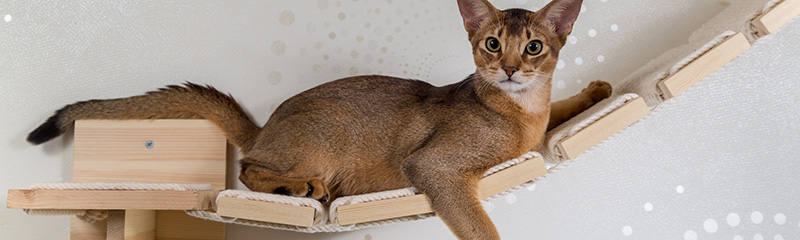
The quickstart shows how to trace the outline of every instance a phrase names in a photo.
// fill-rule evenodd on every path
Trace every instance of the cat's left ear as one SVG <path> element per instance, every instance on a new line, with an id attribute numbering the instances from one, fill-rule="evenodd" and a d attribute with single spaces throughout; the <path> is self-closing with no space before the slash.
<path id="1" fill-rule="evenodd" d="M 582 6 L 582 0 L 554 0 L 537 13 L 537 19 L 552 24 L 555 28 L 556 32 L 560 38 L 565 40 L 567 36 L 571 33 L 574 24 Z"/>
<path id="2" fill-rule="evenodd" d="M 486 0 L 458 0 L 457 3 L 464 22 L 465 27 L 470 37 L 480 29 L 482 25 L 499 11 L 490 3 Z"/>

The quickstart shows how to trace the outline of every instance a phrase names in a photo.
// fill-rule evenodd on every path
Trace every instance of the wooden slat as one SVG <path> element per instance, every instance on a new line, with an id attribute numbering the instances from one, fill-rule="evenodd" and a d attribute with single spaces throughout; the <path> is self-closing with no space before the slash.
<path id="1" fill-rule="evenodd" d="M 131 181 L 161 183 L 202 183 L 211 184 L 217 190 L 225 189 L 226 157 L 226 138 L 220 129 L 207 120 L 77 120 L 75 124 L 73 175 L 73 182 L 127 182 Z M 153 148 L 149 149 L 145 146 L 147 141 L 154 142 Z"/>
<path id="2" fill-rule="evenodd" d="M 125 191 L 103 190 L 42 190 L 10 189 L 8 193 L 7 208 L 14 209 L 91 209 L 104 210 L 121 209 L 164 210 L 203 210 L 212 208 L 216 191 Z"/>
<path id="3" fill-rule="evenodd" d="M 658 83 L 658 87 L 662 92 L 663 99 L 671 99 L 681 94 L 695 84 L 731 61 L 750 48 L 750 44 L 742 32 L 734 35 L 719 45 L 712 49 L 693 61 L 675 74 L 665 79 Z"/>
<path id="4" fill-rule="evenodd" d="M 546 174 L 547 172 L 546 167 L 541 158 L 534 158 L 492 175 L 486 177 L 479 182 L 479 195 L 481 199 L 484 199 L 496 195 Z"/>
<path id="5" fill-rule="evenodd" d="M 558 143 L 557 146 L 567 159 L 571 159 L 576 157 L 592 147 L 631 125 L 644 117 L 650 113 L 649 109 L 642 97 L 629 101 L 629 102 L 593 123 L 581 130 L 576 134 L 565 139 Z"/>
<path id="6" fill-rule="evenodd" d="M 765 35 L 774 33 L 783 26 L 794 18 L 800 15 L 800 0 L 784 0 L 776 5 L 772 10 L 758 17 L 752 21 L 753 26 L 760 32 L 765 34 Z"/>
<path id="7" fill-rule="evenodd" d="M 338 211 L 338 221 L 340 225 L 347 225 L 395 218 L 430 213 L 434 212 L 426 195 L 422 194 L 417 195 L 356 204 L 339 206 Z"/>
<path id="8" fill-rule="evenodd" d="M 256 201 L 236 198 L 224 197 L 220 197 L 217 210 L 217 214 L 221 216 L 238 218 L 291 225 L 306 227 L 312 227 L 314 223 L 315 208 L 296 206 L 268 202 Z"/>
<path id="9" fill-rule="evenodd" d="M 226 236 L 225 224 L 217 222 L 196 218 L 188 215 L 183 211 L 169 211 L 157 211 L 156 220 L 157 231 L 156 234 L 156 239 L 161 240 L 224 240 Z"/>
<path id="10" fill-rule="evenodd" d="M 429 213 L 433 212 L 427 196 L 420 194 L 412 196 L 341 206 L 338 209 L 339 224 L 345 225 L 375 221 Z M 494 195 L 542 176 L 546 174 L 546 168 L 541 158 L 534 158 L 522 163 L 494 174 L 483 179 L 479 184 L 479 193 L 481 198 L 486 198 Z"/>

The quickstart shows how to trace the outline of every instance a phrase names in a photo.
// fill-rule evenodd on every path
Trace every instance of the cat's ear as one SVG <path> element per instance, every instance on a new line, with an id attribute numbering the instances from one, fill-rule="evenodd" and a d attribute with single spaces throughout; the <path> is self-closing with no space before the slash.
<path id="1" fill-rule="evenodd" d="M 458 0 L 458 6 L 464 22 L 465 27 L 470 36 L 471 36 L 480 29 L 483 24 L 499 11 L 490 3 L 486 0 Z"/>
<path id="2" fill-rule="evenodd" d="M 561 39 L 565 39 L 571 32 L 574 24 L 580 12 L 582 5 L 582 0 L 554 0 L 537 13 L 537 19 L 549 23 L 555 28 L 556 32 Z"/>

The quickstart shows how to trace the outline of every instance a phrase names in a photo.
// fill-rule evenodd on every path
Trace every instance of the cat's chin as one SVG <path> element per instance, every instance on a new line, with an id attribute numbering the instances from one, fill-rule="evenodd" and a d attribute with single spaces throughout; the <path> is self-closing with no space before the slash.
<path id="1" fill-rule="evenodd" d="M 512 94 L 516 94 L 523 93 L 535 88 L 534 84 L 530 81 L 521 81 L 510 78 L 505 80 L 495 81 L 493 85 L 503 91 Z"/>

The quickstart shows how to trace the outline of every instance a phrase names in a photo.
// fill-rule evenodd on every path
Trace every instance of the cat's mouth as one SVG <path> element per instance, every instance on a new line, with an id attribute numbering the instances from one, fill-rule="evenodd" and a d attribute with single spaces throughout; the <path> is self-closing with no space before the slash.
<path id="1" fill-rule="evenodd" d="M 522 84 L 522 83 L 515 81 L 510 78 L 502 81 L 500 81 L 500 83 L 509 84 Z"/>

